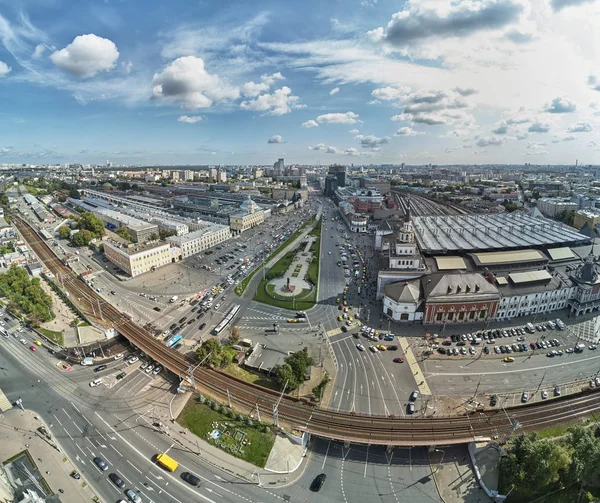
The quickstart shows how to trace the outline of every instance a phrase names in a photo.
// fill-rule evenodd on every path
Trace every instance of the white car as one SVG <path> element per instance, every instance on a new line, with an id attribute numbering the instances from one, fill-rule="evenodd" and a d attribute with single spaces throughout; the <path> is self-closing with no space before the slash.
<path id="1" fill-rule="evenodd" d="M 548 394 L 547 391 L 543 390 L 541 394 L 541 398 L 544 399 L 548 398 Z"/>
<path id="2" fill-rule="evenodd" d="M 118 360 L 123 358 L 123 353 L 119 353 L 115 355 L 114 356 L 114 360 Z"/>
<path id="3" fill-rule="evenodd" d="M 356 347 L 359 351 L 364 351 L 365 349 L 365 347 L 361 344 L 357 344 Z"/>
<path id="4" fill-rule="evenodd" d="M 23 345 L 27 345 L 28 344 L 26 340 L 24 339 L 20 339 L 20 341 Z"/>
<path id="5" fill-rule="evenodd" d="M 102 382 L 102 381 L 101 377 L 90 382 L 89 385 L 90 387 L 94 387 L 99 386 Z"/>
<path id="6" fill-rule="evenodd" d="M 370 346 L 369 349 L 374 353 L 378 353 L 379 350 L 374 346 Z"/>
<path id="7" fill-rule="evenodd" d="M 132 364 L 138 361 L 140 359 L 136 356 L 134 356 L 130 358 L 127 363 L 130 364 Z"/>

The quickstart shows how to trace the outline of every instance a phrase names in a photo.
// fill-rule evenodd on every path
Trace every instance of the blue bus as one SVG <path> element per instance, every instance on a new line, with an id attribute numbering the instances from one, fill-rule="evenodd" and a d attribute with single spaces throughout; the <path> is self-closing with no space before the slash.
<path id="1" fill-rule="evenodd" d="M 173 347 L 182 340 L 182 335 L 180 334 L 176 334 L 178 335 L 174 335 L 168 339 L 165 343 L 166 346 L 169 347 Z"/>

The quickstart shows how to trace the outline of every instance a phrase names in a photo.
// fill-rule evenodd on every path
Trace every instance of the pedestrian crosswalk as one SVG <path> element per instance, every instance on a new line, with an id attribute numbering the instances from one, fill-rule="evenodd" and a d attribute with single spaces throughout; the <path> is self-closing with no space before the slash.
<path id="1" fill-rule="evenodd" d="M 308 326 L 300 328 L 290 328 L 286 325 L 284 326 L 280 326 L 279 329 L 280 332 L 300 332 L 315 331 Z M 262 326 L 240 325 L 236 325 L 239 329 L 254 330 L 271 330 L 273 326 Z"/>
<path id="2" fill-rule="evenodd" d="M 280 316 L 275 315 L 272 315 L 268 316 L 261 316 L 263 317 L 255 316 L 244 316 L 241 318 L 242 320 L 257 321 L 269 321 L 273 320 L 280 321 L 285 321 L 289 318 L 285 318 Z"/>
<path id="3" fill-rule="evenodd" d="M 3 391 L 0 388 L 0 411 L 5 412 L 13 408 L 11 403 L 5 395 Z"/>

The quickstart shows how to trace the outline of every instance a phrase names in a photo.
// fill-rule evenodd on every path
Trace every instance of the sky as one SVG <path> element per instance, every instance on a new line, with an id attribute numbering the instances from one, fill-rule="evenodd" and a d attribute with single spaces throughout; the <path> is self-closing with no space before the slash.
<path id="1" fill-rule="evenodd" d="M 600 164 L 600 9 L 600 0 L 168 0 L 0 0 L 0 163 L 29 163 L 198 164 L 271 164 L 283 156 L 288 164 L 482 164 L 487 163 Z"/>

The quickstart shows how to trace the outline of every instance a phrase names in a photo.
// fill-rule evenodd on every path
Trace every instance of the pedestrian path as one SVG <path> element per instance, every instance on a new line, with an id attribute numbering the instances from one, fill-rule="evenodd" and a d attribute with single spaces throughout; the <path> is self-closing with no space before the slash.
<path id="1" fill-rule="evenodd" d="M 12 408 L 12 404 L 11 403 L 7 398 L 1 389 L 0 390 L 0 409 L 2 412 L 6 412 Z"/>
<path id="2" fill-rule="evenodd" d="M 327 336 L 330 337 L 337 335 L 343 332 L 342 331 L 340 328 L 336 328 L 336 329 L 331 330 L 327 332 Z"/>
<path id="3" fill-rule="evenodd" d="M 406 362 L 407 362 L 415 378 L 419 391 L 423 395 L 433 395 L 428 385 L 415 357 L 411 347 L 406 338 L 402 337 L 397 337 L 401 348 L 405 355 Z"/>

